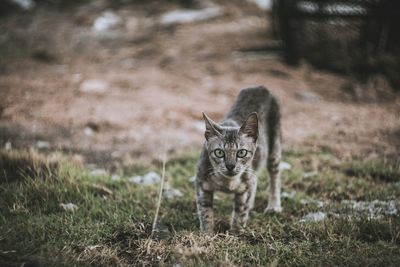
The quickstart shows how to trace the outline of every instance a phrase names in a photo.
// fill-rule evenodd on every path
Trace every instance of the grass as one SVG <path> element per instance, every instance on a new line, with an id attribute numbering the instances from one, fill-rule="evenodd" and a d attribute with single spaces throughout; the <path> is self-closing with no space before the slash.
<path id="1" fill-rule="evenodd" d="M 328 153 L 313 153 L 305 151 L 286 151 L 284 160 L 292 164 L 292 169 L 283 173 L 283 192 L 293 192 L 293 198 L 283 198 L 283 214 L 267 216 L 262 213 L 267 201 L 266 190 L 267 185 L 266 172 L 261 175 L 255 206 L 248 228 L 238 236 L 226 232 L 231 210 L 231 195 L 217 194 L 216 204 L 217 232 L 214 236 L 206 236 L 199 233 L 195 207 L 193 184 L 188 180 L 194 173 L 197 153 L 190 153 L 172 158 L 166 164 L 166 175 L 173 187 L 179 188 L 184 194 L 183 198 L 163 199 L 160 211 L 160 221 L 167 229 L 167 235 L 161 240 L 151 239 L 152 223 L 157 200 L 158 186 L 140 186 L 129 183 L 126 177 L 151 170 L 161 173 L 161 166 L 122 166 L 118 172 L 124 175 L 120 181 L 112 181 L 109 176 L 94 177 L 83 167 L 73 165 L 69 159 L 59 154 L 45 156 L 32 151 L 12 151 L 0 151 L 0 217 L 0 266 L 20 266 L 24 264 L 31 266 L 102 266 L 172 265 L 179 264 L 183 266 L 286 266 L 343 266 L 398 266 L 400 262 L 400 217 L 396 215 L 383 215 L 375 220 L 367 216 L 351 217 L 352 211 L 342 208 L 342 200 L 394 200 L 399 208 L 400 187 L 398 183 L 399 170 L 386 162 L 376 161 L 361 162 L 357 161 L 342 162 Z M 329 215 L 326 220 L 312 223 L 300 223 L 302 216 L 314 211 L 324 211 Z M 78 206 L 78 210 L 71 212 L 63 211 L 59 203 L 72 203 Z M 318 171 L 315 176 L 303 179 L 303 173 L 310 171 Z M 315 199 L 326 203 L 322 208 L 312 203 Z"/>

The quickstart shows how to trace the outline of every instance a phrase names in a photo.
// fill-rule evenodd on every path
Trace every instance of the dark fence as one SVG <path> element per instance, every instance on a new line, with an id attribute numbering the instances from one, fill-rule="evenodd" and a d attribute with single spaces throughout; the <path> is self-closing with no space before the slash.
<path id="1" fill-rule="evenodd" d="M 283 42 L 285 59 L 289 64 L 297 64 L 301 59 L 305 59 L 318 67 L 330 69 L 356 75 L 366 76 L 374 71 L 384 73 L 392 84 L 400 85 L 400 0 L 274 0 L 273 13 L 272 11 L 275 32 Z"/>

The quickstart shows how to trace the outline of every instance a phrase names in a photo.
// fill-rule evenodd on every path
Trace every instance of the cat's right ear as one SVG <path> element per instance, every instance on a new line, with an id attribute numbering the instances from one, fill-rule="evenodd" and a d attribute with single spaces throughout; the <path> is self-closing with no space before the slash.
<path id="1" fill-rule="evenodd" d="M 217 123 L 216 123 L 211 119 L 203 112 L 202 114 L 204 119 L 206 128 L 205 132 L 205 136 L 206 140 L 209 140 L 210 138 L 215 136 L 220 137 L 222 136 L 221 132 L 221 128 L 219 127 Z"/>

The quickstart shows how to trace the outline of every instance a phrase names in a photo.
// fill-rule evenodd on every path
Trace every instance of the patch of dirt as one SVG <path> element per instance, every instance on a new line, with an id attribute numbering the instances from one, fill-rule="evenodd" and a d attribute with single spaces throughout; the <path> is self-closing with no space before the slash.
<path id="1" fill-rule="evenodd" d="M 180 7 L 177 2 L 142 4 L 112 4 L 108 0 L 96 5 L 89 0 L 63 10 L 40 5 L 31 12 L 13 13 L 0 19 L 0 49 L 3 55 L 0 61 L 0 146 L 9 142 L 14 146 L 34 146 L 39 138 L 50 142 L 50 148 L 81 152 L 90 163 L 101 158 L 116 162 L 126 157 L 159 159 L 164 147 L 170 152 L 199 148 L 203 140 L 203 124 L 200 113 L 205 111 L 215 120 L 222 119 L 241 89 L 253 85 L 264 85 L 280 98 L 283 106 L 283 128 L 285 148 L 305 146 L 315 149 L 328 149 L 341 157 L 359 156 L 364 157 L 398 156 L 400 136 L 396 135 L 399 129 L 400 99 L 381 78 L 372 77 L 370 82 L 361 84 L 339 75 L 317 70 L 306 64 L 294 68 L 284 65 L 277 55 L 272 53 L 245 53 L 246 49 L 266 46 L 272 42 L 268 17 L 254 6 L 243 1 L 223 2 L 223 15 L 211 21 L 164 27 L 158 23 L 162 13 Z M 93 20 L 108 8 L 113 10 L 124 21 L 120 27 L 99 34 L 92 30 Z M 104 93 L 86 93 L 79 90 L 83 81 L 95 79 L 105 82 L 108 86 Z M 317 98 L 298 97 L 299 92 L 313 93 Z"/>

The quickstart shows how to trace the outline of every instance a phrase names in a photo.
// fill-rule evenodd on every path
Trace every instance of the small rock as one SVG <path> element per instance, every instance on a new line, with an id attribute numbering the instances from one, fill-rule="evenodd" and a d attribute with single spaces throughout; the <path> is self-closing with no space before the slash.
<path id="1" fill-rule="evenodd" d="M 35 6 L 35 2 L 32 0 L 10 0 L 21 8 L 25 10 L 30 10 L 34 8 Z"/>
<path id="2" fill-rule="evenodd" d="M 271 0 L 248 0 L 246 1 L 251 2 L 257 5 L 257 7 L 263 10 L 270 10 L 272 6 Z"/>
<path id="3" fill-rule="evenodd" d="M 305 199 L 301 199 L 300 202 L 302 205 L 306 205 L 310 203 L 310 201 Z"/>
<path id="4" fill-rule="evenodd" d="M 66 203 L 68 204 L 60 203 L 62 204 L 58 205 L 66 211 L 73 212 L 77 210 L 78 208 L 78 206 L 72 203 Z"/>
<path id="5" fill-rule="evenodd" d="M 203 9 L 198 10 L 192 9 L 180 9 L 165 13 L 160 20 L 161 25 L 170 25 L 184 23 L 189 23 L 209 20 L 217 17 L 221 15 L 221 8 L 217 6 L 208 7 Z"/>
<path id="6" fill-rule="evenodd" d="M 307 102 L 314 102 L 322 100 L 321 96 L 315 93 L 306 91 L 299 91 L 301 92 L 296 92 L 295 97 L 296 95 L 296 98 L 302 101 Z"/>
<path id="7" fill-rule="evenodd" d="M 279 169 L 282 170 L 290 170 L 292 167 L 289 163 L 285 162 L 281 162 L 279 166 Z"/>
<path id="8" fill-rule="evenodd" d="M 7 141 L 4 146 L 4 149 L 7 150 L 11 150 L 12 148 L 12 143 L 9 141 Z"/>
<path id="9" fill-rule="evenodd" d="M 195 175 L 189 178 L 190 183 L 191 182 L 195 182 L 196 180 L 196 175 Z"/>
<path id="10" fill-rule="evenodd" d="M 304 216 L 300 220 L 301 223 L 306 223 L 317 222 L 325 220 L 327 218 L 327 214 L 323 212 L 316 212 L 314 213 L 310 213 Z"/>
<path id="11" fill-rule="evenodd" d="M 92 136 L 94 133 L 93 129 L 89 127 L 85 127 L 84 130 L 84 134 L 87 136 Z"/>
<path id="12" fill-rule="evenodd" d="M 106 92 L 108 88 L 108 84 L 105 82 L 101 80 L 92 79 L 90 80 L 83 81 L 80 87 L 80 91 L 86 93 L 102 93 Z"/>
<path id="13" fill-rule="evenodd" d="M 37 140 L 36 147 L 39 149 L 46 149 L 50 147 L 50 143 L 46 141 L 43 141 L 39 140 L 38 142 Z"/>
<path id="14" fill-rule="evenodd" d="M 104 169 L 103 169 L 97 168 L 99 169 L 95 169 L 90 172 L 90 175 L 93 176 L 104 176 L 108 175 L 107 171 Z"/>
<path id="15" fill-rule="evenodd" d="M 86 126 L 87 127 L 91 128 L 94 132 L 98 132 L 100 129 L 100 125 L 94 122 L 91 121 L 87 123 Z"/>
<path id="16" fill-rule="evenodd" d="M 305 172 L 303 175 L 303 178 L 308 179 L 306 178 L 310 178 L 314 176 L 318 175 L 318 171 L 313 171 L 309 172 Z"/>
<path id="17" fill-rule="evenodd" d="M 182 197 L 184 195 L 179 189 L 171 188 L 167 188 L 169 189 L 165 189 L 163 193 L 165 198 L 171 199 L 177 197 Z"/>
<path id="18" fill-rule="evenodd" d="M 387 201 L 375 200 L 370 202 L 368 201 L 345 201 L 341 201 L 343 202 L 341 203 L 355 211 L 363 213 L 367 213 L 368 217 L 372 219 L 378 219 L 384 215 L 397 215 L 398 211 L 394 200 Z"/>
<path id="19" fill-rule="evenodd" d="M 326 204 L 322 201 L 317 200 L 315 203 L 316 204 L 318 208 L 321 208 Z"/>
<path id="20" fill-rule="evenodd" d="M 93 30 L 99 32 L 108 30 L 114 28 L 120 24 L 122 20 L 119 16 L 112 11 L 108 10 L 102 13 L 98 18 L 96 18 L 93 24 Z"/>
<path id="21" fill-rule="evenodd" d="M 290 199 L 294 198 L 294 197 L 296 194 L 296 192 L 294 191 L 290 192 L 282 192 L 281 195 L 282 198 Z"/>
<path id="22" fill-rule="evenodd" d="M 149 173 L 143 176 L 134 176 L 129 178 L 128 181 L 131 183 L 133 183 L 145 185 L 152 185 L 160 182 L 161 180 L 161 178 L 157 173 L 153 172 L 149 172 Z"/>
<path id="23" fill-rule="evenodd" d="M 121 180 L 121 176 L 117 175 L 118 174 L 114 174 L 111 176 L 111 180 L 113 181 L 117 181 Z"/>

